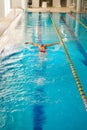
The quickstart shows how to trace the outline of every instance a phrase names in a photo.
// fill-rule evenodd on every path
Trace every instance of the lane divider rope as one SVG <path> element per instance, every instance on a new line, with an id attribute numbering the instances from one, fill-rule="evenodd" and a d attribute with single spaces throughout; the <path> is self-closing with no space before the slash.
<path id="1" fill-rule="evenodd" d="M 73 15 L 71 13 L 67 13 L 71 16 L 78 22 L 85 28 L 87 29 L 87 26 L 77 18 Z"/>
<path id="2" fill-rule="evenodd" d="M 50 14 L 50 17 L 54 26 L 55 29 L 58 37 L 63 48 L 68 61 L 73 75 L 75 80 L 78 87 L 78 90 L 84 103 L 86 109 L 87 111 L 87 99 L 84 91 L 80 82 L 80 80 L 77 73 L 75 68 L 70 57 L 66 48 L 63 41 L 59 31 L 56 25 L 54 20 Z"/>
<path id="3" fill-rule="evenodd" d="M 65 16 L 61 16 L 61 19 L 65 25 L 69 33 L 71 34 L 72 38 L 75 42 L 78 48 L 78 49 L 83 56 L 84 58 L 83 64 L 86 66 L 87 66 L 86 62 L 87 64 L 87 54 L 85 50 L 75 35 L 75 33 L 71 30 L 69 25 L 67 23 L 64 17 Z"/>

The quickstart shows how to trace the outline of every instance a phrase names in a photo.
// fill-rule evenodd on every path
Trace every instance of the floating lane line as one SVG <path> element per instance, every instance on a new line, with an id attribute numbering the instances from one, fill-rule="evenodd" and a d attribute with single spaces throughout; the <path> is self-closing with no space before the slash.
<path id="1" fill-rule="evenodd" d="M 56 25 L 54 20 L 50 14 L 50 17 L 54 26 L 56 32 L 61 44 L 63 48 L 68 61 L 73 75 L 75 80 L 78 87 L 78 90 L 84 103 L 86 109 L 87 111 L 87 99 L 84 91 L 80 82 L 80 80 L 77 73 L 75 68 L 72 62 L 72 60 L 71 60 L 67 50 L 65 46 L 60 33 Z"/>
<path id="2" fill-rule="evenodd" d="M 73 15 L 71 14 L 73 13 L 68 13 L 71 17 L 72 15 L 72 19 L 73 18 L 78 22 L 85 28 L 87 29 L 87 26 L 77 18 Z"/>
<path id="3" fill-rule="evenodd" d="M 83 64 L 86 66 L 87 66 L 87 53 L 86 52 L 80 43 L 75 35 L 70 28 L 65 19 L 62 15 L 61 18 L 61 19 L 65 25 L 67 29 L 71 35 L 76 44 L 78 48 L 78 49 L 83 56 L 84 58 Z"/>

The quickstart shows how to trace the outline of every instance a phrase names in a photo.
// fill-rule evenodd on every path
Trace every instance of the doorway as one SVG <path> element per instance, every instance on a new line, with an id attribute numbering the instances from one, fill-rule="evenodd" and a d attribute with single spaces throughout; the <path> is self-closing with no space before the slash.
<path id="1" fill-rule="evenodd" d="M 30 8 L 32 5 L 32 0 L 28 0 L 27 2 L 27 6 Z"/>
<path id="2" fill-rule="evenodd" d="M 66 7 L 67 1 L 68 0 L 61 0 L 61 7 Z"/>
<path id="3" fill-rule="evenodd" d="M 54 0 L 48 0 L 48 7 L 52 7 L 52 1 Z"/>

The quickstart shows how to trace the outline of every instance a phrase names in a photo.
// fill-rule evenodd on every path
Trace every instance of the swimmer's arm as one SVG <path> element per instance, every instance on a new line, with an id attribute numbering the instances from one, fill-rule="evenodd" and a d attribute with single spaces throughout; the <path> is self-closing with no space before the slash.
<path id="1" fill-rule="evenodd" d="M 31 42 L 25 42 L 25 44 L 33 45 L 34 46 L 38 46 L 38 44 Z"/>
<path id="2" fill-rule="evenodd" d="M 50 44 L 46 44 L 46 47 L 56 45 L 57 44 L 61 44 L 58 42 Z"/>

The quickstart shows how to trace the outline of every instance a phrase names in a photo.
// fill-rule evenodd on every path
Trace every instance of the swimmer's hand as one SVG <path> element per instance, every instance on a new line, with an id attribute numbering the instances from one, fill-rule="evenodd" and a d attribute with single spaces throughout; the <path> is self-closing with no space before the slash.
<path id="1" fill-rule="evenodd" d="M 25 44 L 29 44 L 29 42 L 25 42 Z"/>
<path id="2" fill-rule="evenodd" d="M 32 46 L 36 46 L 38 45 L 32 42 L 25 42 L 25 44 L 34 45 Z"/>
<path id="3" fill-rule="evenodd" d="M 32 44 L 32 42 L 25 42 L 25 44 Z"/>

